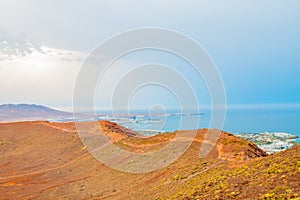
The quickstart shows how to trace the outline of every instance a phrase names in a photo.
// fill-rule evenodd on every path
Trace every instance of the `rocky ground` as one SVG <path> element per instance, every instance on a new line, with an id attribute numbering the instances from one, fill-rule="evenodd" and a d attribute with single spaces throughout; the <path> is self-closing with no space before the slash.
<path id="1" fill-rule="evenodd" d="M 82 144 L 73 123 L 53 123 L 42 121 L 32 122 L 0 123 L 0 199 L 293 199 L 299 199 L 300 189 L 300 149 L 299 145 L 285 151 L 273 154 L 269 156 L 253 143 L 223 132 L 211 152 L 204 158 L 200 159 L 198 155 L 207 129 L 199 129 L 190 147 L 177 161 L 162 169 L 148 173 L 132 174 L 111 169 L 94 158 Z M 135 132 L 110 122 L 103 121 L 98 123 L 111 142 L 126 150 L 134 152 L 147 152 L 155 151 L 167 144 L 177 133 L 185 137 L 186 131 L 180 131 L 158 135 L 149 138 L 141 137 Z"/>

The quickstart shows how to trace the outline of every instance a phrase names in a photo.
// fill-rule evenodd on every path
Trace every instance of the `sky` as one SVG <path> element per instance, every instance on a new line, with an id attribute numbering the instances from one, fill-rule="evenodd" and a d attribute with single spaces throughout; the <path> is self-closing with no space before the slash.
<path id="1" fill-rule="evenodd" d="M 115 35 L 129 30 L 147 27 L 154 27 L 170 29 L 184 34 L 198 42 L 206 51 L 219 70 L 225 86 L 227 103 L 229 107 L 273 106 L 300 107 L 300 101 L 300 11 L 300 2 L 296 0 L 255 0 L 251 1 L 239 0 L 219 1 L 215 0 L 189 1 L 176 1 L 172 0 L 148 1 L 129 0 L 123 1 L 107 0 L 70 1 L 56 1 L 30 0 L 26 1 L 8 0 L 0 0 L 0 89 L 1 93 L 0 104 L 9 103 L 34 103 L 67 110 L 72 109 L 73 91 L 79 71 L 90 53 L 101 43 Z M 192 70 L 185 70 L 191 66 L 175 56 L 155 51 L 145 51 L 134 53 L 114 63 L 114 67 L 106 77 L 107 85 L 117 84 L 124 72 L 144 63 L 159 63 L 171 66 L 184 76 L 194 90 L 201 104 L 206 105 L 211 102 L 204 81 L 195 76 Z M 138 108 L 162 105 L 173 107 L 179 106 L 175 96 L 171 92 L 155 85 L 150 85 L 141 88 L 133 93 L 132 97 L 126 100 L 130 106 Z M 111 95 L 112 88 L 100 89 L 95 94 L 95 106 L 99 108 L 106 108 L 110 102 L 110 98 L 102 98 Z"/>

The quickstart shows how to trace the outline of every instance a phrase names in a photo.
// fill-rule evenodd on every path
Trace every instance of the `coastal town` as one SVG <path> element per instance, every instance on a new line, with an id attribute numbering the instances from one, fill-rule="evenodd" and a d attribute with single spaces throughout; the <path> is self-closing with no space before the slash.
<path id="1" fill-rule="evenodd" d="M 251 141 L 257 145 L 260 148 L 269 154 L 270 154 L 284 150 L 290 148 L 295 145 L 297 144 L 297 139 L 299 138 L 298 136 L 287 133 L 281 132 L 263 132 L 261 133 L 242 133 L 234 134 L 237 136 L 244 139 Z"/>

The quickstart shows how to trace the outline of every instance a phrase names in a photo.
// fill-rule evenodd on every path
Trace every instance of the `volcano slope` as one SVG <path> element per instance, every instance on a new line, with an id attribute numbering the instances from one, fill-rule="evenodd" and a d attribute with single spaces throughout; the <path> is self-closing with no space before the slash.
<path id="1" fill-rule="evenodd" d="M 296 146 L 288 150 L 268 156 L 254 144 L 236 137 L 223 131 L 213 150 L 205 158 L 200 159 L 198 155 L 205 133 L 209 130 L 205 129 L 197 130 L 197 134 L 190 147 L 177 161 L 162 169 L 148 173 L 133 174 L 119 171 L 112 169 L 98 161 L 88 152 L 78 136 L 74 123 L 53 123 L 42 121 L 30 122 L 0 123 L 0 199 L 294 199 L 299 199 L 300 189 L 300 145 Z M 108 136 L 111 142 L 129 151 L 138 152 L 154 151 L 164 146 L 177 134 L 184 134 L 188 131 L 177 131 L 173 133 L 162 134 L 147 138 L 137 137 L 138 133 L 107 121 L 100 121 L 99 125 Z"/>

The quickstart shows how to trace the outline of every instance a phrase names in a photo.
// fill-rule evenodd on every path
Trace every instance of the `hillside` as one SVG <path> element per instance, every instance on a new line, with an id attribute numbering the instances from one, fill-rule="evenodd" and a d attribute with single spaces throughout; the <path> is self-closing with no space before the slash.
<path id="1" fill-rule="evenodd" d="M 47 119 L 52 117 L 71 116 L 71 113 L 55 110 L 41 105 L 31 104 L 4 104 L 0 105 L 0 121 L 18 121 L 43 119 Z"/>
<path id="2" fill-rule="evenodd" d="M 276 197 L 280 199 L 297 197 L 300 193 L 300 149 L 299 145 L 286 151 L 269 156 L 252 143 L 236 137 L 228 133 L 223 132 L 213 150 L 203 159 L 199 159 L 198 154 L 202 142 L 207 129 L 201 129 L 197 131 L 197 135 L 189 149 L 177 161 L 165 168 L 150 173 L 138 174 L 131 174 L 111 169 L 93 158 L 80 141 L 73 123 L 53 123 L 42 121 L 32 122 L 0 123 L 0 199 L 271 199 Z M 137 133 L 110 122 L 100 121 L 99 124 L 109 137 L 110 141 L 127 150 L 134 152 L 142 152 L 153 151 L 165 145 L 177 134 L 185 135 L 188 131 L 180 131 L 158 135 L 149 138 L 139 137 Z"/>

